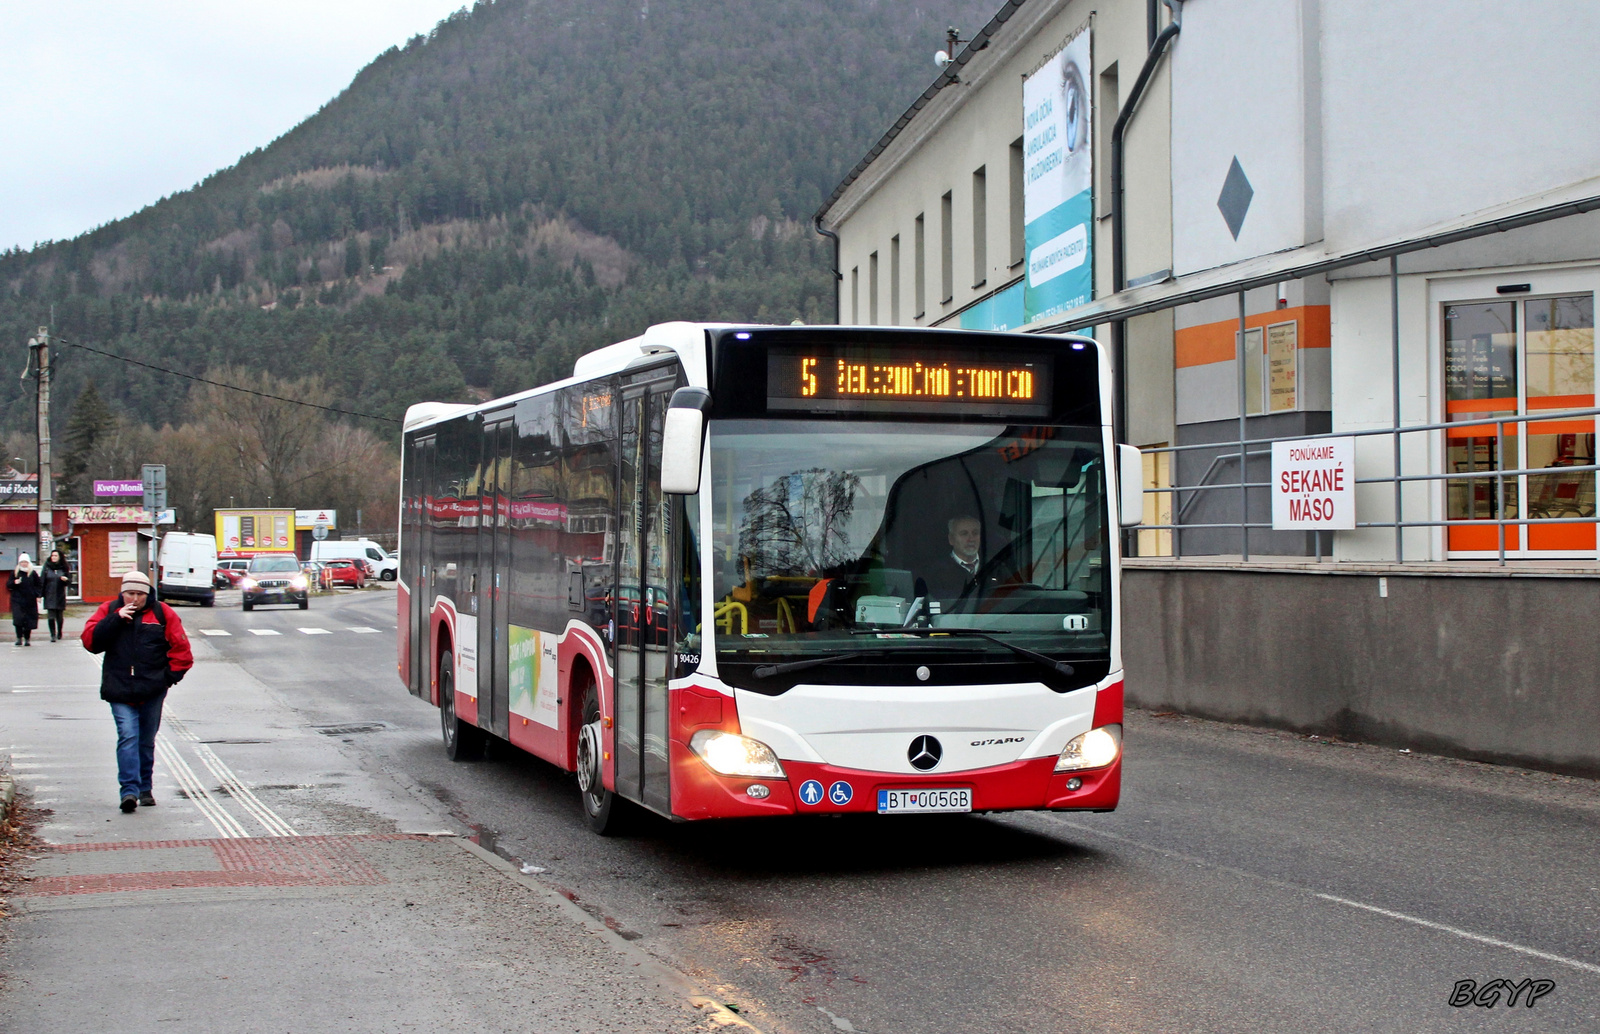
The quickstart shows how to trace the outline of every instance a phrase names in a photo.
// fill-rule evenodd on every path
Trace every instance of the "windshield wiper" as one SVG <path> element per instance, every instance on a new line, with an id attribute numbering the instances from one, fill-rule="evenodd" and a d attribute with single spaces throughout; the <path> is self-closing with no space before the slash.
<path id="1" fill-rule="evenodd" d="M 883 655 L 883 650 L 866 650 L 837 653 L 772 665 L 763 665 L 753 669 L 752 674 L 757 678 L 765 678 L 835 662 Z"/>
<path id="2" fill-rule="evenodd" d="M 937 635 L 968 636 L 980 638 L 990 641 L 1020 656 L 1033 661 L 1062 675 L 1071 676 L 1075 674 L 1073 666 L 1064 661 L 1060 661 L 1038 652 L 1006 641 L 992 634 L 977 629 L 948 629 L 944 628 L 916 629 L 901 629 L 901 634 L 910 634 L 922 637 Z M 867 634 L 859 631 L 852 634 Z"/>

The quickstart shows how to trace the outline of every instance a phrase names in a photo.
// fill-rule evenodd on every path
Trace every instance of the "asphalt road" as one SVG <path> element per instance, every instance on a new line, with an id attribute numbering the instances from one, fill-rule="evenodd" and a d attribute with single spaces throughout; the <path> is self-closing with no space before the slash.
<path id="1" fill-rule="evenodd" d="M 313 601 L 311 610 L 183 610 L 188 627 L 229 632 L 205 640 L 277 693 L 309 726 L 339 727 L 347 756 L 445 825 L 467 826 L 503 855 L 546 870 L 541 876 L 655 954 L 696 976 L 767 1032 L 1179 1031 L 1600 1030 L 1600 795 L 1592 782 L 1164 716 L 1129 715 L 1123 803 L 1117 813 L 691 824 L 648 821 L 629 838 L 596 838 L 583 824 L 573 778 L 504 746 L 479 763 L 451 764 L 441 751 L 436 710 L 406 694 L 395 674 L 394 593 L 381 591 Z M 1451 1006 L 1459 981 L 1551 981 L 1534 1005 Z"/>

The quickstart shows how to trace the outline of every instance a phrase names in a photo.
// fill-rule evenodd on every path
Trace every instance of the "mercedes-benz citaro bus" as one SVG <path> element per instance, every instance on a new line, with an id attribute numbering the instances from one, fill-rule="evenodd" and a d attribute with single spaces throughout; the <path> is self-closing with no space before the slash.
<path id="1" fill-rule="evenodd" d="M 456 760 L 477 756 L 489 734 L 574 773 L 590 826 L 612 832 L 632 805 L 676 820 L 873 812 L 883 815 L 1035 809 L 1110 810 L 1119 802 L 1122 712 L 1118 528 L 1140 520 L 1139 451 L 1112 443 L 1108 360 L 1090 338 L 868 327 L 667 324 L 580 357 L 571 378 L 481 405 L 419 404 L 406 413 L 403 448 L 399 671 L 410 692 L 439 706 L 446 752 Z"/>

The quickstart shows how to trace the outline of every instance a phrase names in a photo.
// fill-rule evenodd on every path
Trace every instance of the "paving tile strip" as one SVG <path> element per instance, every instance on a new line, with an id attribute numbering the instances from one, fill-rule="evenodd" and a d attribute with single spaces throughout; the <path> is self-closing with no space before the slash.
<path id="1" fill-rule="evenodd" d="M 68 874 L 35 876 L 18 889 L 17 897 L 50 897 L 67 895 L 205 887 L 369 886 L 388 882 L 359 852 L 357 842 L 433 839 L 423 834 L 356 834 L 344 836 L 305 836 L 212 840 L 185 840 L 55 845 L 44 848 L 45 855 L 69 870 Z M 153 860 L 147 853 L 198 848 L 213 851 L 217 867 L 182 870 L 149 870 L 140 867 Z M 127 852 L 128 869 L 119 872 L 97 857 L 94 865 L 72 866 L 72 855 Z M 73 867 L 92 871 L 69 872 Z"/>

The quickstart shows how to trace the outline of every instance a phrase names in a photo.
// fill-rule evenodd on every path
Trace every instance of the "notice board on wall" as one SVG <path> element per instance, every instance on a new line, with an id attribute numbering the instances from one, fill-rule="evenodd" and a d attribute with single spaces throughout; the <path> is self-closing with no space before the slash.
<path id="1" fill-rule="evenodd" d="M 107 532 L 108 552 L 108 573 L 113 579 L 137 568 L 138 533 L 134 531 L 127 532 Z"/>

